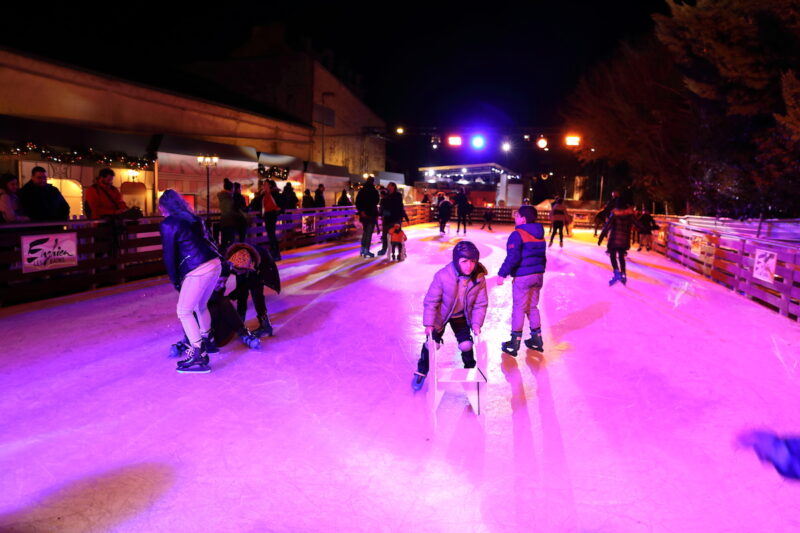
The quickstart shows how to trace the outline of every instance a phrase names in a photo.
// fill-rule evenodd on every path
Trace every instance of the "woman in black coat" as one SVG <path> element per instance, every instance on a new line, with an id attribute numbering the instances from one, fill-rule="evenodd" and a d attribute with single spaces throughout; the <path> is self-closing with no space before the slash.
<path id="1" fill-rule="evenodd" d="M 178 362 L 178 372 L 209 373 L 208 339 L 211 328 L 211 320 L 208 308 L 208 303 L 222 268 L 218 252 L 212 243 L 201 219 L 195 215 L 180 195 L 171 188 L 163 193 L 158 204 L 160 210 L 165 217 L 160 226 L 164 261 L 168 275 L 174 286 L 179 291 L 177 314 L 190 345 L 186 350 L 184 359 Z"/>

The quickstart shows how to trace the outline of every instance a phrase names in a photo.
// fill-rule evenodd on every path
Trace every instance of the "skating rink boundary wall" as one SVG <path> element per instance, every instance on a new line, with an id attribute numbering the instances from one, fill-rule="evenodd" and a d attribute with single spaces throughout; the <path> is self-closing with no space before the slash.
<path id="1" fill-rule="evenodd" d="M 0 224 L 0 307 L 55 297 L 162 275 L 167 273 L 163 264 L 159 226 L 162 217 L 148 217 L 135 220 L 78 220 L 59 223 Z M 360 230 L 356 231 L 357 218 L 355 207 L 350 206 L 285 210 L 279 217 L 276 227 L 280 248 L 284 250 L 335 240 L 355 239 L 360 236 Z M 36 235 L 58 235 L 76 233 L 78 262 L 77 266 L 30 273 L 22 273 L 21 237 Z M 252 214 L 245 241 L 253 244 L 266 245 L 269 241 L 262 218 Z M 426 205 L 414 204 L 405 206 L 411 224 L 428 222 L 430 216 Z M 212 227 L 219 219 L 219 214 L 210 216 L 209 223 Z"/>
<path id="2" fill-rule="evenodd" d="M 782 315 L 796 321 L 800 315 L 800 224 L 796 221 L 769 221 L 766 231 L 774 235 L 781 235 L 786 241 L 758 238 L 729 231 L 717 230 L 722 225 L 713 218 L 687 217 L 660 217 L 655 217 L 660 229 L 654 240 L 654 249 L 674 261 Z M 703 223 L 706 227 L 696 226 L 697 221 Z M 747 223 L 751 231 L 754 223 Z M 737 228 L 734 220 L 731 226 Z"/>

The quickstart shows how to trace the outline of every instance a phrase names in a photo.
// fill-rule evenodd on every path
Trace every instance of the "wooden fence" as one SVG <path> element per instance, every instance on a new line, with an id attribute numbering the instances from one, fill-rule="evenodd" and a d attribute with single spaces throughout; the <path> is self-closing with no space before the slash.
<path id="1" fill-rule="evenodd" d="M 754 238 L 750 236 L 724 232 L 688 224 L 676 217 L 655 217 L 661 229 L 654 238 L 654 250 L 698 273 L 752 300 L 794 320 L 800 316 L 800 244 L 796 243 Z M 782 235 L 792 234 L 788 225 L 781 224 Z M 800 225 L 793 228 L 796 235 Z"/>
<path id="2" fill-rule="evenodd" d="M 78 221 L 0 225 L 0 306 L 4 306 L 69 294 L 165 274 L 162 258 L 159 228 L 161 216 L 113 223 L 103 220 L 82 220 Z M 352 206 L 286 210 L 278 219 L 276 231 L 281 250 L 301 247 L 333 240 L 356 238 L 356 209 Z M 62 239 L 66 238 L 74 233 L 77 241 L 77 265 L 64 268 L 23 273 L 21 242 L 22 237 L 49 235 Z M 269 241 L 263 221 L 260 216 L 252 216 L 246 237 L 248 243 L 267 245 Z M 406 211 L 412 225 L 426 222 L 430 219 L 429 206 L 421 204 L 406 205 Z M 212 215 L 209 221 L 211 225 L 218 221 L 218 215 Z"/>

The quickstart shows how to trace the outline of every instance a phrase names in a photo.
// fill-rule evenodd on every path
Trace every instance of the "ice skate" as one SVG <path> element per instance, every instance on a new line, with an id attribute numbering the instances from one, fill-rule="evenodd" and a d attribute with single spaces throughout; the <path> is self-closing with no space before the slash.
<path id="1" fill-rule="evenodd" d="M 626 273 L 620 273 L 619 278 L 623 285 L 626 285 L 627 281 L 627 278 Z"/>
<path id="2" fill-rule="evenodd" d="M 202 347 L 189 346 L 184 353 L 186 357 L 177 363 L 177 371 L 180 373 L 206 373 L 210 372 L 209 361 L 208 355 L 204 353 Z"/>
<path id="3" fill-rule="evenodd" d="M 169 357 L 174 358 L 180 357 L 186 350 L 189 345 L 188 339 L 184 336 L 181 340 L 175 343 L 170 346 Z"/>
<path id="4" fill-rule="evenodd" d="M 413 376 L 411 386 L 412 384 L 412 389 L 416 392 L 422 389 L 426 376 L 427 375 L 415 372 Z"/>
<path id="5" fill-rule="evenodd" d="M 251 349 L 260 349 L 260 339 L 258 336 L 246 329 L 240 335 L 239 337 L 243 344 L 247 345 Z"/>
<path id="6" fill-rule="evenodd" d="M 268 315 L 263 315 L 258 317 L 259 321 L 259 327 L 251 333 L 260 338 L 265 335 L 272 337 L 273 335 L 273 328 L 269 320 Z"/>
<path id="7" fill-rule="evenodd" d="M 516 357 L 517 354 L 520 348 L 520 340 L 522 335 L 521 332 L 512 332 L 510 340 L 502 343 L 501 348 L 503 352 Z"/>
<path id="8" fill-rule="evenodd" d="M 541 328 L 537 328 L 535 329 L 530 329 L 531 337 L 525 340 L 524 342 L 527 348 L 541 352 L 543 352 L 543 339 L 541 335 Z"/>
<path id="9" fill-rule="evenodd" d="M 219 353 L 219 349 L 214 341 L 213 336 L 209 335 L 210 336 L 202 337 L 203 351 L 208 354 L 214 354 Z"/>
<path id="10" fill-rule="evenodd" d="M 619 271 L 615 270 L 612 279 L 608 281 L 609 286 L 611 286 L 621 279 Z"/>

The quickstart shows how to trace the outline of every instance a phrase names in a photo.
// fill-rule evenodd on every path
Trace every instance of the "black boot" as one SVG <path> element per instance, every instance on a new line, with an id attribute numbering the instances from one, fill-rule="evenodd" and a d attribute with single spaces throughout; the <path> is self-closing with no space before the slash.
<path id="1" fill-rule="evenodd" d="M 469 349 L 471 350 L 461 352 L 461 355 L 464 366 L 467 369 L 471 368 L 475 368 L 476 364 L 476 361 L 474 357 L 474 349 Z"/>
<path id="2" fill-rule="evenodd" d="M 502 351 L 515 357 L 519 350 L 521 342 L 522 332 L 514 332 L 512 331 L 510 340 L 502 343 Z"/>
<path id="3" fill-rule="evenodd" d="M 184 334 L 184 337 L 179 341 L 175 343 L 170 346 L 170 350 L 169 357 L 180 357 L 186 350 L 189 346 L 188 338 Z"/>
<path id="4" fill-rule="evenodd" d="M 205 353 L 212 354 L 219 353 L 219 350 L 217 346 L 213 337 L 213 334 L 210 333 L 206 336 L 202 336 L 203 350 Z"/>
<path id="5" fill-rule="evenodd" d="M 181 360 L 177 363 L 177 371 L 180 373 L 206 373 L 210 372 L 208 355 L 204 352 L 202 342 L 200 347 L 196 347 L 191 345 L 184 351 L 185 358 Z"/>
<path id="6" fill-rule="evenodd" d="M 273 335 L 273 328 L 270 323 L 268 315 L 267 314 L 258 316 L 259 322 L 259 327 L 252 333 L 258 337 L 261 337 L 265 335 L 272 337 Z"/>
<path id="7" fill-rule="evenodd" d="M 541 328 L 535 328 L 530 330 L 531 337 L 524 341 L 526 346 L 530 349 L 538 351 L 543 353 L 543 339 L 541 333 Z"/>

